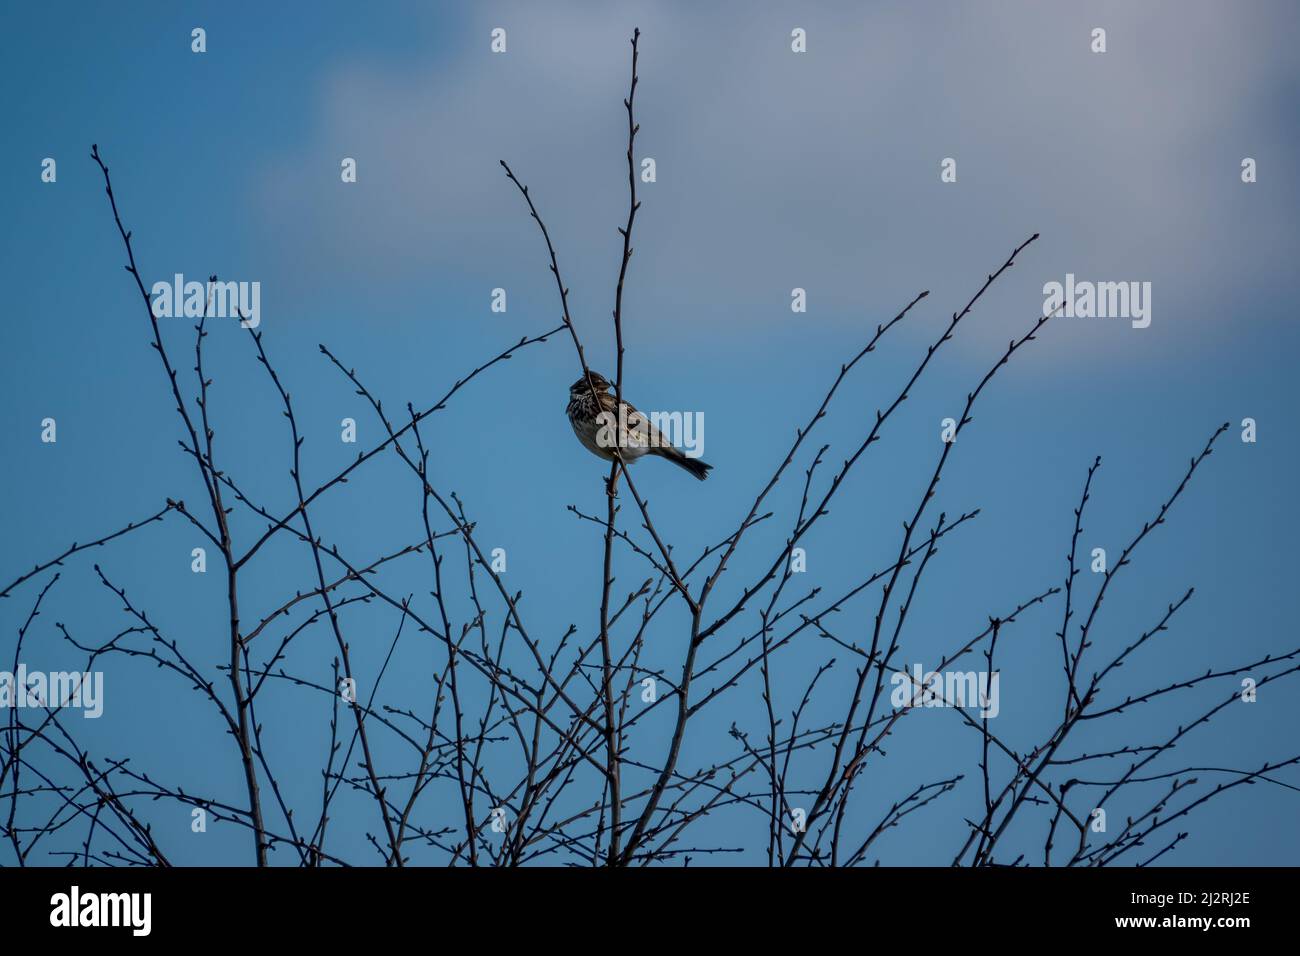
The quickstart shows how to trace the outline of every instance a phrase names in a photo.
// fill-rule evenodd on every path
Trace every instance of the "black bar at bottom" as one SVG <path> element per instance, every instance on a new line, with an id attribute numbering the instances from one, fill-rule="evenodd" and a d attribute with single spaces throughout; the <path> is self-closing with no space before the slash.
<path id="1" fill-rule="evenodd" d="M 1107 936 L 1196 935 L 1224 944 L 1257 933 L 1294 932 L 1296 869 L 1169 868 L 1089 870 L 876 868 L 859 870 L 647 869 L 624 872 L 567 869 L 496 871 L 413 869 L 105 869 L 37 868 L 0 870 L 0 916 L 8 943 L 46 935 L 138 941 L 207 943 L 288 940 L 298 943 L 375 942 L 390 934 L 438 932 L 421 938 L 441 945 L 466 931 L 498 944 L 516 934 L 521 941 L 611 928 L 644 937 L 656 949 L 679 933 L 734 942 L 788 930 L 850 932 L 864 943 L 883 939 L 949 941 L 959 938 L 997 940 L 1006 932 L 1056 932 L 1071 940 Z"/>

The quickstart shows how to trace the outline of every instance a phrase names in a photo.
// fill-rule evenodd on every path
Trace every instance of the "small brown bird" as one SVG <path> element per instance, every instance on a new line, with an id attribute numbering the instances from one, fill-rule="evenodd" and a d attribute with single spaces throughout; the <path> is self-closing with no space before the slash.
<path id="1" fill-rule="evenodd" d="M 591 384 L 584 375 L 570 387 L 570 399 L 566 411 L 573 430 L 582 444 L 595 455 L 607 461 L 614 459 L 612 447 L 617 434 L 617 447 L 625 463 L 630 463 L 647 454 L 657 455 L 678 465 L 700 480 L 705 480 L 712 466 L 696 458 L 691 458 L 674 446 L 648 418 L 629 403 L 623 402 L 616 407 L 615 397 L 610 393 L 611 383 L 593 370 L 590 374 Z M 593 385 L 596 393 L 596 400 L 592 395 Z"/>

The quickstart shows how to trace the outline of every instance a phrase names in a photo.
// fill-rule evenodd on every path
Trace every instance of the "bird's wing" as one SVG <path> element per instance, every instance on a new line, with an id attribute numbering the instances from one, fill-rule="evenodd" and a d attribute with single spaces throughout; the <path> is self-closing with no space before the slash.
<path id="1" fill-rule="evenodd" d="M 668 446 L 671 444 L 663 434 L 649 420 L 647 416 L 628 403 L 624 402 L 629 447 L 655 448 Z"/>

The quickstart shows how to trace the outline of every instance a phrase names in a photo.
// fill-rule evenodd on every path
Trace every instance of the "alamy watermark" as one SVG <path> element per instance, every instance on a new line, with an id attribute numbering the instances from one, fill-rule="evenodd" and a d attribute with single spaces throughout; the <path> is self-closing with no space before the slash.
<path id="1" fill-rule="evenodd" d="M 1096 318 L 1129 318 L 1133 328 L 1147 328 L 1151 322 L 1151 281 L 1077 281 L 1073 273 L 1067 273 L 1064 283 L 1049 281 L 1042 286 L 1044 316 L 1058 312 L 1065 317 Z"/>
<path id="2" fill-rule="evenodd" d="M 218 281 L 211 277 L 206 283 L 185 280 L 183 274 L 176 273 L 171 285 L 164 281 L 155 282 L 150 293 L 152 311 L 155 318 L 185 317 L 198 319 L 205 315 L 215 318 L 239 318 L 242 327 L 252 329 L 260 326 L 260 281 Z"/>
<path id="3" fill-rule="evenodd" d="M 629 411 L 626 405 L 620 407 L 617 424 L 612 411 L 603 411 L 597 417 L 599 428 L 595 439 L 599 447 L 608 448 L 617 446 L 630 448 L 634 453 L 637 448 L 676 447 L 688 458 L 701 458 L 704 453 L 704 416 L 702 412 L 660 411 L 649 412 Z M 617 436 L 630 434 L 633 437 L 621 443 Z M 645 428 L 643 423 L 648 423 L 649 429 Z"/>
<path id="4" fill-rule="evenodd" d="M 129 927 L 135 937 L 151 935 L 151 893 L 145 892 L 120 893 L 98 892 L 83 892 L 74 884 L 67 893 L 56 893 L 51 898 L 50 926 L 58 928 L 95 927 Z"/>
<path id="5" fill-rule="evenodd" d="M 19 664 L 16 672 L 0 671 L 0 708 L 57 708 L 74 707 L 83 709 L 83 717 L 94 719 L 102 716 L 104 699 L 103 684 L 103 672 L 52 672 L 28 671 L 25 664 Z"/>
<path id="6" fill-rule="evenodd" d="M 991 675 L 987 672 L 926 672 L 921 664 L 915 663 L 910 668 L 898 671 L 891 676 L 891 702 L 895 709 L 906 707 L 943 707 L 980 708 L 979 717 L 986 719 L 995 718 L 1000 711 L 999 672 L 994 671 Z"/>

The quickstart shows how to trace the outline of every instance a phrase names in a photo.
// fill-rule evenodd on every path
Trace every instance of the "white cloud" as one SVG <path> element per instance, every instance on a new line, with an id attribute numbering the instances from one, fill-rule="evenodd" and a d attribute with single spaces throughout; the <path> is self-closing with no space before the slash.
<path id="1" fill-rule="evenodd" d="M 496 162 L 506 157 L 532 190 L 555 236 L 570 285 L 611 285 L 617 254 L 615 226 L 624 214 L 623 117 L 628 35 L 634 22 L 643 28 L 640 154 L 656 156 L 660 182 L 644 188 L 635 266 L 642 306 L 668 318 L 726 314 L 780 318 L 791 286 L 805 286 L 818 309 L 856 316 L 886 308 L 926 286 L 950 309 L 1030 231 L 1045 235 L 1007 283 L 996 315 L 980 324 L 999 340 L 1034 316 L 1042 283 L 1070 271 L 1095 278 L 1152 280 L 1157 284 L 1153 335 L 1213 319 L 1235 286 L 1280 274 L 1296 253 L 1288 219 L 1295 188 L 1281 179 L 1287 122 L 1279 90 L 1297 81 L 1294 61 L 1276 22 L 1286 8 L 1248 17 L 1228 5 L 1205 3 L 1066 5 L 1019 3 L 756 9 L 750 3 L 638 8 L 574 3 L 501 7 L 458 29 L 456 55 L 439 54 L 418 70 L 371 61 L 338 65 L 323 80 L 315 137 L 267 170 L 259 206 L 275 233 L 272 246 L 318 270 L 358 270 L 373 278 L 499 273 L 502 268 L 544 267 L 538 238 Z M 1256 155 L 1269 180 L 1247 188 L 1236 177 L 1242 155 Z M 338 184 L 338 158 L 356 156 L 362 181 L 354 188 Z M 509 31 L 509 53 L 488 53 L 488 32 L 499 24 Z M 958 160 L 958 184 L 939 184 L 937 163 L 947 155 Z M 797 25 L 809 30 L 809 53 L 789 52 L 789 30 Z M 1094 25 L 1107 28 L 1109 53 L 1092 54 L 1087 45 Z M 1078 327 L 1064 334 L 1077 345 L 1101 341 L 1095 330 Z M 299 233 L 305 248 L 283 243 L 285 227 Z"/>

